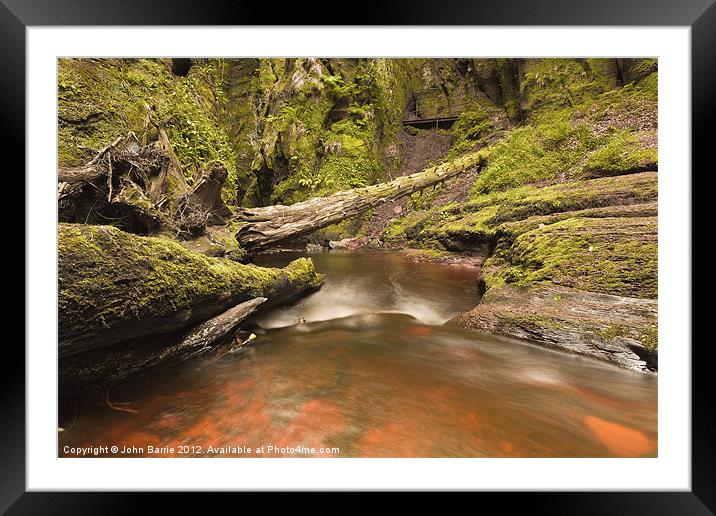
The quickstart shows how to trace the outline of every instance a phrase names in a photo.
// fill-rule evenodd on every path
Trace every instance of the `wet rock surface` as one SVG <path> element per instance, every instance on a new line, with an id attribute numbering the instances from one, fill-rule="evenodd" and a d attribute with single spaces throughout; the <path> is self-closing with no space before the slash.
<path id="1" fill-rule="evenodd" d="M 478 332 L 495 333 L 530 341 L 546 347 L 554 348 L 615 363 L 621 367 L 641 372 L 654 372 L 658 369 L 657 356 L 657 317 L 658 305 L 656 300 L 624 297 L 588 292 L 551 288 L 535 289 L 504 287 L 489 291 L 476 308 L 458 316 L 447 323 Z"/>

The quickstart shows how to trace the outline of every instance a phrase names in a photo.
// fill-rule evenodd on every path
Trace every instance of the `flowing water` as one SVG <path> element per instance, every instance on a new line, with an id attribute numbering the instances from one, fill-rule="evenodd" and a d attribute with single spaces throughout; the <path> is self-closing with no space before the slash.
<path id="1" fill-rule="evenodd" d="M 313 254 L 317 269 L 327 275 L 324 288 L 290 307 L 276 308 L 256 316 L 251 322 L 258 339 L 237 354 L 210 354 L 148 376 L 113 394 L 113 402 L 128 401 L 131 413 L 102 408 L 84 411 L 61 423 L 67 428 L 59 436 L 59 456 L 93 453 L 108 456 L 201 456 L 462 457 L 636 457 L 657 455 L 657 379 L 596 361 L 493 336 L 471 334 L 441 324 L 477 303 L 475 268 L 411 262 L 394 253 L 333 251 Z M 284 253 L 260 257 L 260 265 L 282 266 L 300 254 Z M 119 454 L 91 447 L 119 446 Z"/>

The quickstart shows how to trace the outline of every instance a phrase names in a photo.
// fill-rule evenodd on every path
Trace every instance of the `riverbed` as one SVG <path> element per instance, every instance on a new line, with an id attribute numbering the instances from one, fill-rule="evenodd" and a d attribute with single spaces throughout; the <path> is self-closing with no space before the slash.
<path id="1" fill-rule="evenodd" d="M 415 262 L 390 251 L 334 251 L 309 254 L 326 279 L 322 289 L 290 306 L 274 308 L 256 315 L 245 324 L 257 337 L 237 353 L 213 352 L 144 377 L 111 394 L 115 405 L 129 409 L 121 412 L 104 406 L 63 416 L 59 438 L 59 456 L 78 456 L 75 450 L 105 446 L 97 456 L 363 457 L 652 457 L 657 455 L 657 378 L 586 358 L 571 355 L 496 336 L 471 333 L 443 324 L 478 303 L 475 267 Z M 257 265 L 282 266 L 304 253 L 286 252 L 260 256 Z M 109 452 L 112 445 L 128 452 Z"/>

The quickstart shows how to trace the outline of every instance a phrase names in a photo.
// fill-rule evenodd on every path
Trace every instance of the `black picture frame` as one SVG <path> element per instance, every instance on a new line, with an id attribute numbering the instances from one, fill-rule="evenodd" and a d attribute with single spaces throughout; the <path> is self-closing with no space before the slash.
<path id="1" fill-rule="evenodd" d="M 711 149 L 716 103 L 716 8 L 713 0 L 639 0 L 616 2 L 605 0 L 496 0 L 465 2 L 454 0 L 413 1 L 384 0 L 352 9 L 350 21 L 362 25 L 466 25 L 683 26 L 691 28 L 692 112 L 692 155 L 694 163 L 707 164 L 706 153 Z M 25 31 L 28 26 L 113 25 L 280 25 L 286 24 L 339 25 L 347 19 L 336 6 L 322 8 L 318 3 L 281 3 L 280 7 L 264 2 L 238 0 L 231 2 L 200 0 L 126 0 L 122 2 L 100 2 L 89 0 L 0 0 L 0 112 L 3 134 L 0 140 L 5 156 L 21 156 L 17 167 L 23 167 L 24 155 L 18 150 L 25 148 Z M 707 356 L 711 342 L 694 342 L 692 349 L 692 491 L 684 492 L 494 493 L 479 494 L 507 509 L 525 505 L 534 514 L 714 514 L 716 510 L 715 454 L 716 428 L 711 391 L 707 383 L 711 367 Z M 145 506 L 147 493 L 51 493 L 25 492 L 25 353 L 12 339 L 7 338 L 1 363 L 3 386 L 0 393 L 3 418 L 0 427 L 0 510 L 13 514 L 121 514 Z M 351 494 L 351 502 L 343 503 L 341 512 L 365 512 L 372 502 Z M 162 498 L 182 504 L 185 513 L 190 508 L 184 495 L 176 493 Z M 693 180 L 691 170 L 682 173 Z M 421 496 L 412 498 L 422 505 Z M 13 184 L 15 196 L 19 185 Z"/>

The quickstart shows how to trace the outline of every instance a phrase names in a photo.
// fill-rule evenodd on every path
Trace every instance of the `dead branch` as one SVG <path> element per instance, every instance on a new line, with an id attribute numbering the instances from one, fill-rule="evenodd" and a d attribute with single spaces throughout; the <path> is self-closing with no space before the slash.
<path id="1" fill-rule="evenodd" d="M 482 166 L 484 159 L 478 154 L 470 154 L 449 163 L 445 163 L 408 176 L 399 177 L 391 181 L 371 186 L 344 191 L 325 197 L 319 197 L 289 206 L 276 205 L 242 210 L 237 218 L 245 222 L 236 233 L 236 238 L 243 248 L 249 251 L 258 251 L 280 242 L 296 238 L 340 221 L 357 216 L 382 203 L 406 196 L 454 177 L 468 170 Z"/>

